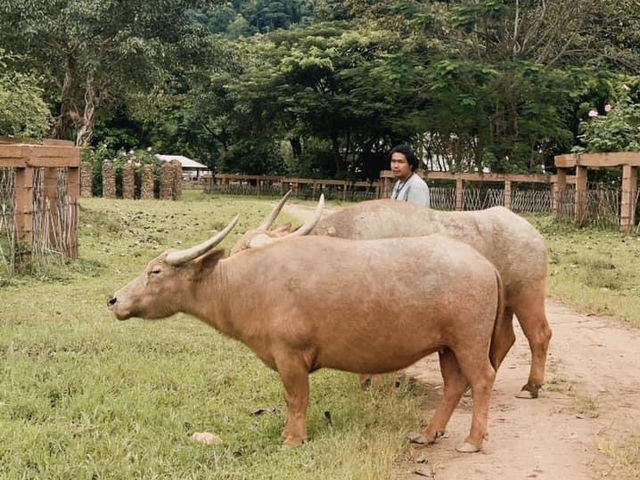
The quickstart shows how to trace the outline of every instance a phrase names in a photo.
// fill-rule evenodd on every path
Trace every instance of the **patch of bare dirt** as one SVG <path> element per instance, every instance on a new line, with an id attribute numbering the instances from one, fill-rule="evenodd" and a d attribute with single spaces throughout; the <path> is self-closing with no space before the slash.
<path id="1" fill-rule="evenodd" d="M 606 477 L 621 478 L 609 468 L 609 459 L 602 450 L 608 445 L 619 445 L 640 432 L 640 331 L 629 328 L 612 319 L 578 314 L 551 298 L 547 302 L 547 313 L 553 332 L 547 367 L 546 384 L 537 400 L 516 399 L 515 395 L 527 378 L 530 359 L 529 345 L 514 319 L 517 341 L 501 367 L 495 384 L 489 418 L 488 436 L 479 454 L 462 454 L 455 451 L 455 446 L 463 440 L 469 430 L 471 418 L 471 398 L 465 397 L 452 416 L 446 436 L 432 446 L 415 448 L 398 467 L 396 477 L 401 480 L 427 478 L 442 480 L 475 479 L 565 479 L 580 480 Z M 409 368 L 406 373 L 425 385 L 424 420 L 428 420 L 441 396 L 442 385 L 437 356 L 433 354 Z M 312 212 L 312 207 L 290 204 L 284 211 L 304 221 Z"/>
<path id="2" fill-rule="evenodd" d="M 471 399 L 466 396 L 454 413 L 448 428 L 448 437 L 429 447 L 413 449 L 411 456 L 398 470 L 398 479 L 426 478 L 411 472 L 425 466 L 411 461 L 426 453 L 431 477 L 439 480 L 464 478 L 485 479 L 503 478 L 568 479 L 575 480 L 601 478 L 610 474 L 609 461 L 602 449 L 609 444 L 620 444 L 631 435 L 640 432 L 640 332 L 625 327 L 610 319 L 586 316 L 573 312 L 555 300 L 547 300 L 547 312 L 554 334 L 550 348 L 546 386 L 537 400 L 524 400 L 513 398 L 527 377 L 529 366 L 529 348 L 523 333 L 516 327 L 517 340 L 498 373 L 494 389 L 489 419 L 489 432 L 481 453 L 471 455 L 458 453 L 453 449 L 466 435 L 470 425 Z M 425 420 L 429 417 L 441 395 L 441 385 L 437 356 L 430 356 L 407 369 L 407 373 L 425 384 L 427 394 L 424 406 Z"/>

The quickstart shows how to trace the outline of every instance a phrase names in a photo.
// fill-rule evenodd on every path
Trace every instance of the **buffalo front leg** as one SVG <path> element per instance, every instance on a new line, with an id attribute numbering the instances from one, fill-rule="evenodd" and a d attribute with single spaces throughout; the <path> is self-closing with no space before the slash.
<path id="1" fill-rule="evenodd" d="M 444 381 L 443 396 L 436 409 L 427 427 L 423 433 L 424 437 L 425 443 L 433 443 L 438 437 L 442 436 L 453 412 L 466 388 L 468 383 L 461 370 L 453 351 L 448 348 L 445 348 L 439 351 L 439 360 L 441 372 Z"/>
<path id="2" fill-rule="evenodd" d="M 545 369 L 549 345 L 552 334 L 545 312 L 545 293 L 544 281 L 539 284 L 528 288 L 524 292 L 512 299 L 512 307 L 516 315 L 530 346 L 532 356 L 530 372 L 528 380 L 517 397 L 528 399 L 537 398 L 539 390 L 544 382 Z"/>
<path id="3" fill-rule="evenodd" d="M 306 413 L 308 404 L 309 390 L 308 369 L 304 363 L 294 358 L 287 358 L 277 363 L 277 369 L 283 383 L 285 391 L 285 397 L 287 404 L 287 416 L 284 429 L 282 433 L 283 444 L 288 447 L 292 447 L 300 445 L 306 441 Z"/>

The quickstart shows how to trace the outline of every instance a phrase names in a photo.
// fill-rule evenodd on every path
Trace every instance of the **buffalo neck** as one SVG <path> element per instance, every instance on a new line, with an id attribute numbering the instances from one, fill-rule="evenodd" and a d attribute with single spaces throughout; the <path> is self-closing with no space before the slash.
<path id="1" fill-rule="evenodd" d="M 221 334 L 243 342 L 249 344 L 248 337 L 252 336 L 252 331 L 261 330 L 254 325 L 259 322 L 260 314 L 256 311 L 255 286 L 259 281 L 252 273 L 252 262 L 247 262 L 242 254 L 237 254 L 229 258 L 221 261 L 199 281 L 193 292 L 193 308 L 186 312 L 196 317 L 217 329 Z"/>

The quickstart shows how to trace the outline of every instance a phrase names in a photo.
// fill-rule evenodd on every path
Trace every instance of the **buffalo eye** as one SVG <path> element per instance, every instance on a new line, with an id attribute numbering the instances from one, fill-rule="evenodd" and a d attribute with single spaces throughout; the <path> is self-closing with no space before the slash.
<path id="1" fill-rule="evenodd" d="M 160 274 L 162 270 L 161 269 L 160 267 L 155 267 L 149 272 L 154 275 Z"/>

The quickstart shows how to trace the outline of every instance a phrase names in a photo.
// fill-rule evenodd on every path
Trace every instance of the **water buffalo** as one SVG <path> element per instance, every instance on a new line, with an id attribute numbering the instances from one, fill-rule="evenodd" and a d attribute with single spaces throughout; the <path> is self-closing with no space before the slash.
<path id="1" fill-rule="evenodd" d="M 284 385 L 288 412 L 282 436 L 285 445 L 294 446 L 306 441 L 306 412 L 309 393 L 308 374 L 323 367 L 361 373 L 384 373 L 406 367 L 428 354 L 438 350 L 444 384 L 443 398 L 423 434 L 425 442 L 433 442 L 443 431 L 465 388 L 470 385 L 473 396 L 473 414 L 470 434 L 457 449 L 464 452 L 479 451 L 486 429 L 490 395 L 497 368 L 514 341 L 512 324 L 503 322 L 501 279 L 494 266 L 469 246 L 439 235 L 413 238 L 360 241 L 313 236 L 295 238 L 239 253 L 223 260 L 224 250 L 215 247 L 233 227 L 235 220 L 224 231 L 202 244 L 185 250 L 169 250 L 151 261 L 142 274 L 114 294 L 107 305 L 120 321 L 132 317 L 152 319 L 167 317 L 178 312 L 190 314 L 209 324 L 225 335 L 243 342 L 269 367 L 278 372 Z"/>
<path id="2" fill-rule="evenodd" d="M 528 381 L 517 396 L 521 398 L 536 398 L 543 381 L 548 348 L 552 333 L 547 320 L 545 310 L 545 300 L 547 265 L 546 247 L 541 235 L 528 221 L 504 207 L 495 207 L 479 211 L 449 212 L 430 209 L 411 203 L 386 199 L 362 202 L 329 215 L 321 219 L 317 209 L 314 220 L 305 225 L 305 233 L 353 239 L 373 239 L 420 236 L 438 233 L 457 239 L 472 246 L 493 263 L 499 271 L 505 286 L 505 315 L 510 322 L 515 314 L 529 343 L 532 354 L 531 366 Z M 288 193 L 259 227 L 246 233 L 232 248 L 231 253 L 267 244 L 277 238 L 293 234 L 281 227 L 275 231 L 268 230 L 286 201 Z"/>

